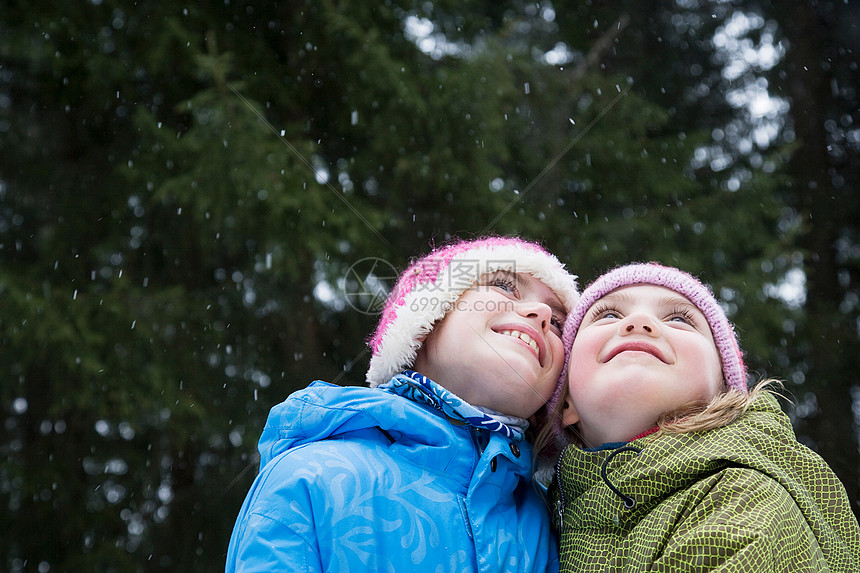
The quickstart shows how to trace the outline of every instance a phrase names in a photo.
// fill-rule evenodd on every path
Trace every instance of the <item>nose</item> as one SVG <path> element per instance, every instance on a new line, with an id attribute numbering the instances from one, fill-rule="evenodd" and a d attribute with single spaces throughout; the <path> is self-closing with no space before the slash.
<path id="1" fill-rule="evenodd" d="M 526 318 L 536 320 L 540 323 L 540 329 L 546 333 L 551 326 L 552 316 L 552 311 L 549 305 L 542 302 L 534 301 L 523 301 L 519 303 L 518 311 L 520 315 Z"/>
<path id="2" fill-rule="evenodd" d="M 641 333 L 650 336 L 658 336 L 659 323 L 653 316 L 647 313 L 636 313 L 630 315 L 623 320 L 620 326 L 623 335 Z"/>

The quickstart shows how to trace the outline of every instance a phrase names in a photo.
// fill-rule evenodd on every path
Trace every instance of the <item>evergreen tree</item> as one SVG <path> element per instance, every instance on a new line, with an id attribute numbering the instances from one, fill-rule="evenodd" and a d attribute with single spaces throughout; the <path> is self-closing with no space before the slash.
<path id="1" fill-rule="evenodd" d="M 3 568 L 102 571 L 217 570 L 222 566 L 231 527 L 256 469 L 255 443 L 270 407 L 315 378 L 362 385 L 368 357 L 364 343 L 378 311 L 355 291 L 381 286 L 412 257 L 453 235 L 518 234 L 543 242 L 586 282 L 615 263 L 655 259 L 690 270 L 714 285 L 740 329 L 752 371 L 787 378 L 801 400 L 797 422 L 849 485 L 858 482 L 856 459 L 833 446 L 833 436 L 854 435 L 850 390 L 856 350 L 856 206 L 849 193 L 857 172 L 851 35 L 831 36 L 826 18 L 851 9 L 826 3 L 807 19 L 815 34 L 793 28 L 789 17 L 773 7 L 720 2 L 400 2 L 375 5 L 326 0 L 322 2 L 182 4 L 175 2 L 24 3 L 13 0 L 0 6 L 0 361 L 4 426 L 0 447 L 0 503 L 4 509 Z M 815 68 L 815 81 L 796 84 L 807 57 L 786 50 L 781 66 L 726 75 L 732 61 L 715 37 L 778 46 L 783 34 L 815 57 L 837 50 L 832 69 Z M 731 105 L 730 92 L 780 73 L 782 94 L 807 115 L 774 114 L 779 135 L 749 146 L 758 125 L 746 106 Z M 806 274 L 807 306 L 792 306 L 773 293 L 797 267 Z M 363 260 L 376 265 L 380 285 L 365 280 Z M 825 97 L 833 78 L 843 89 Z M 805 104 L 803 86 L 816 89 Z"/>

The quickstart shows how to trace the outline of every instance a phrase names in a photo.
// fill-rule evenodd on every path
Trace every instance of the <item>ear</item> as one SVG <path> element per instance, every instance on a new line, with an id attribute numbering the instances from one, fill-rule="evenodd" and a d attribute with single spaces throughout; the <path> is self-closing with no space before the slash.
<path id="1" fill-rule="evenodd" d="M 561 415 L 562 417 L 562 424 L 564 427 L 568 427 L 580 421 L 580 416 L 579 416 L 569 392 L 565 392 L 564 397 Z"/>

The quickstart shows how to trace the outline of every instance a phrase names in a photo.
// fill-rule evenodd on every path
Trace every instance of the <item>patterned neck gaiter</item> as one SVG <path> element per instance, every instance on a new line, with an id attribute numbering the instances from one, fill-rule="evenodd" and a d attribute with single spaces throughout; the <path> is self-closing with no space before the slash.
<path id="1" fill-rule="evenodd" d="M 402 396 L 419 403 L 425 403 L 441 411 L 454 422 L 468 424 L 477 428 L 500 433 L 506 437 L 515 441 L 522 441 L 529 422 L 521 418 L 510 416 L 487 409 L 474 406 L 466 402 L 451 392 L 420 373 L 410 370 L 404 370 L 401 374 L 395 376 L 377 388 Z"/>

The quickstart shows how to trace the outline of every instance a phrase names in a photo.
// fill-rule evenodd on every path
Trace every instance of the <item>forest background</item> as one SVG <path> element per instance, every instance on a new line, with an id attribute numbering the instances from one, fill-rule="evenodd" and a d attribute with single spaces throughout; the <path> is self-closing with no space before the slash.
<path id="1" fill-rule="evenodd" d="M 857 512 L 859 507 L 860 236 L 858 66 L 860 3 L 680 0 L 639 2 L 447 0 L 205 2 L 92 0 L 72 3 L 5 0 L 0 7 L 0 362 L 3 427 L 0 442 L 0 566 L 6 571 L 213 571 L 222 568 L 232 524 L 256 470 L 256 442 L 269 408 L 315 378 L 362 385 L 368 358 L 365 343 L 393 274 L 434 243 L 486 233 L 518 234 L 543 243 L 586 283 L 612 265 L 656 259 L 692 271 L 712 286 L 737 325 L 752 373 L 785 379 L 789 413 L 800 439 L 821 454 L 842 478 Z"/>

